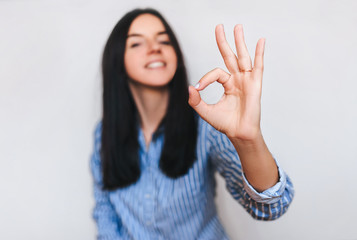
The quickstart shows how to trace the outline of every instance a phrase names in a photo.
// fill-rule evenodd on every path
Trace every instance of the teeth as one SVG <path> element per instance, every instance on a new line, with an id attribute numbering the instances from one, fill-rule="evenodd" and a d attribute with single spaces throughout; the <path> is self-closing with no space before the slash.
<path id="1" fill-rule="evenodd" d="M 150 63 L 147 67 L 148 68 L 154 68 L 163 67 L 164 65 L 164 63 L 162 62 L 152 62 L 154 63 Z"/>

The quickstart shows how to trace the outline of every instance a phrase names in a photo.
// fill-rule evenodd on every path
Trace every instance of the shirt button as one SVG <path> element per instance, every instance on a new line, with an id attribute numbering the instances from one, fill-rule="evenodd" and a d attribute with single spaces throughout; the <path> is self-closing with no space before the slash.
<path id="1" fill-rule="evenodd" d="M 147 198 L 147 199 L 151 197 L 150 194 L 145 194 L 145 198 Z"/>
<path id="2" fill-rule="evenodd" d="M 150 221 L 146 221 L 147 226 L 148 225 L 151 225 L 152 222 Z"/>

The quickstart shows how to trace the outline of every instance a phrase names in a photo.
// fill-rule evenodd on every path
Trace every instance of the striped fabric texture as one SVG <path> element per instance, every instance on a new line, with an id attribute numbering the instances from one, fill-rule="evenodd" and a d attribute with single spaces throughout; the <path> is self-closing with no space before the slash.
<path id="1" fill-rule="evenodd" d="M 254 218 L 260 220 L 273 220 L 279 217 L 286 211 L 292 200 L 294 193 L 293 186 L 289 178 L 278 164 L 280 177 L 279 182 L 274 186 L 261 193 L 257 192 L 248 182 L 243 175 L 240 160 L 234 147 L 226 136 L 215 129 L 199 117 L 198 125 L 197 159 L 192 167 L 186 175 L 174 180 L 164 175 L 159 168 L 159 161 L 164 139 L 162 132 L 146 149 L 143 131 L 139 130 L 138 138 L 140 147 L 139 151 L 142 171 L 140 179 L 135 183 L 126 188 L 113 191 L 103 191 L 100 158 L 101 130 L 101 121 L 96 127 L 94 137 L 94 149 L 91 160 L 90 165 L 94 180 L 94 195 L 96 203 L 93 212 L 93 217 L 97 223 L 98 231 L 97 239 L 101 240 L 108 239 L 143 240 L 150 239 L 183 239 L 187 240 L 194 239 L 206 240 L 215 239 L 229 239 L 218 218 L 214 202 L 215 186 L 214 172 L 218 171 L 225 179 L 227 189 L 235 200 Z"/>

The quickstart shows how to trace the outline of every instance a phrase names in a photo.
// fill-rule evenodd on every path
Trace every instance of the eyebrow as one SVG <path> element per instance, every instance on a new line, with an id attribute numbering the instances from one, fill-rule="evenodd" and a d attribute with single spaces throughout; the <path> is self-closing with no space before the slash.
<path id="1" fill-rule="evenodd" d="M 133 34 L 129 34 L 127 37 L 127 38 L 132 37 L 143 37 L 143 35 L 142 34 L 134 33 Z M 159 36 L 158 35 L 168 34 L 167 31 L 160 31 L 162 32 L 159 32 L 155 35 Z"/>

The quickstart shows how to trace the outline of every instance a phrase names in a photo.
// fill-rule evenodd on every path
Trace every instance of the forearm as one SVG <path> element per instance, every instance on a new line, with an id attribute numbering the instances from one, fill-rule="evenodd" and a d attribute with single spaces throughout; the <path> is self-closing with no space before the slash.
<path id="1" fill-rule="evenodd" d="M 254 140 L 243 140 L 235 138 L 229 138 L 236 150 L 240 158 L 244 174 L 246 178 L 249 182 L 258 192 L 262 192 L 267 189 L 273 186 L 277 183 L 279 178 L 278 169 L 274 159 L 271 154 L 266 145 L 263 138 L 262 134 L 260 132 Z"/>

